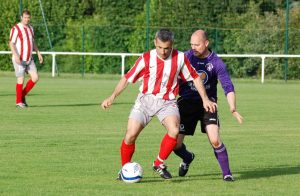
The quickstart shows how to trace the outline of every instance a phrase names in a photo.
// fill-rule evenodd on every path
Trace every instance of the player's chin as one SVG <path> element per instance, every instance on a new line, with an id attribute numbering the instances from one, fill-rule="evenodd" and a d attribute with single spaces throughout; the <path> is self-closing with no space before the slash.
<path id="1" fill-rule="evenodd" d="M 196 56 L 200 54 L 199 52 L 193 50 L 193 54 Z"/>

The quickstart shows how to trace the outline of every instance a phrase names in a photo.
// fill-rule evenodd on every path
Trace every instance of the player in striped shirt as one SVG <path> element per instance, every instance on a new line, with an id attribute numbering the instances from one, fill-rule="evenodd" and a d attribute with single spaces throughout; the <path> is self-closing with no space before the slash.
<path id="1" fill-rule="evenodd" d="M 161 142 L 159 154 L 153 164 L 153 170 L 157 172 L 163 179 L 170 179 L 172 177 L 164 163 L 176 145 L 176 141 L 179 131 L 180 118 L 178 108 L 175 99 L 178 93 L 178 80 L 179 78 L 185 81 L 193 81 L 197 89 L 203 100 L 203 107 L 208 111 L 214 112 L 216 104 L 210 101 L 207 96 L 202 82 L 199 76 L 192 67 L 184 54 L 173 48 L 173 33 L 167 29 L 161 29 L 156 34 L 154 42 L 156 48 L 149 51 L 140 56 L 133 66 L 119 82 L 111 96 L 105 99 L 101 105 L 104 110 L 111 106 L 115 99 L 126 87 L 130 83 L 134 83 L 139 80 L 141 80 L 140 92 L 130 113 L 126 133 L 122 142 L 120 151 L 122 166 L 131 161 L 135 148 L 135 141 L 142 130 L 151 120 L 156 115 L 167 131 Z"/>
<path id="2" fill-rule="evenodd" d="M 32 26 L 29 24 L 30 20 L 30 12 L 27 10 L 23 10 L 21 18 L 21 22 L 17 24 L 11 29 L 9 43 L 12 53 L 12 61 L 14 66 L 15 74 L 17 78 L 16 91 L 16 106 L 19 108 L 24 108 L 28 106 L 25 97 L 34 86 L 37 82 L 39 78 L 35 64 L 32 57 L 32 51 L 35 50 L 38 56 L 39 62 L 41 63 L 43 62 L 43 58 L 38 48 L 34 39 L 34 32 Z M 31 76 L 23 90 L 23 85 L 25 78 L 25 73 L 27 73 Z"/>
<path id="3" fill-rule="evenodd" d="M 185 176 L 189 168 L 190 163 L 194 160 L 194 153 L 188 151 L 184 143 L 183 142 L 185 135 L 193 135 L 199 120 L 201 123 L 201 131 L 207 135 L 223 174 L 223 179 L 226 181 L 234 181 L 230 170 L 227 151 L 225 146 L 221 140 L 219 130 L 219 120 L 217 111 L 213 113 L 206 112 L 201 103 L 201 98 L 198 94 L 194 86 L 191 82 L 187 82 L 180 80 L 180 88 L 178 102 L 181 120 L 180 131 L 177 142 L 177 145 L 174 150 L 175 154 L 182 158 L 179 169 L 179 176 Z M 185 52 L 187 57 L 203 81 L 207 94 L 212 101 L 217 102 L 217 84 L 219 79 L 226 96 L 230 111 L 240 124 L 244 118 L 237 112 L 236 105 L 236 101 L 234 87 L 231 80 L 224 63 L 213 51 L 208 48 L 209 44 L 208 37 L 205 31 L 201 30 L 196 30 L 191 37 L 191 50 Z"/>

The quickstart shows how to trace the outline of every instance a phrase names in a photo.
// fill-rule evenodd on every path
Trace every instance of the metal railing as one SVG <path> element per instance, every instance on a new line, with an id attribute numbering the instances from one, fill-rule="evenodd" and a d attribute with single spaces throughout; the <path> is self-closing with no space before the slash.
<path id="1" fill-rule="evenodd" d="M 56 63 L 56 56 L 59 55 L 76 55 L 83 56 L 81 55 L 98 56 L 120 56 L 121 58 L 121 74 L 123 77 L 125 70 L 125 58 L 128 56 L 139 56 L 142 54 L 140 53 L 109 53 L 89 52 L 56 52 L 52 51 L 50 52 L 41 52 L 41 54 L 46 55 L 52 55 L 52 77 L 55 77 Z M 300 58 L 300 55 L 294 55 L 274 54 L 218 54 L 219 57 L 230 58 L 261 58 L 261 83 L 264 83 L 264 79 L 265 71 L 264 73 L 265 67 L 265 59 L 268 58 Z M 11 52 L 9 51 L 0 51 L 0 54 L 11 54 Z"/>

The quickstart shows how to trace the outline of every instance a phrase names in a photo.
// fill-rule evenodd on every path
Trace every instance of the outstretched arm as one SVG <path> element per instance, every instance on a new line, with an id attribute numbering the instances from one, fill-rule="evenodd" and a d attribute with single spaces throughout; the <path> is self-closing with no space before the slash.
<path id="1" fill-rule="evenodd" d="M 127 87 L 128 83 L 127 79 L 124 76 L 119 82 L 115 88 L 111 96 L 107 98 L 102 102 L 101 106 L 104 110 L 109 108 L 112 104 L 116 97 L 121 94 L 122 91 Z"/>
<path id="2" fill-rule="evenodd" d="M 237 112 L 236 107 L 236 97 L 234 92 L 229 92 L 227 95 L 227 99 L 230 109 L 230 111 L 232 114 L 237 120 L 240 124 L 243 122 L 243 117 Z"/>
<path id="3" fill-rule="evenodd" d="M 202 99 L 203 103 L 203 106 L 206 111 L 215 112 L 216 110 L 217 104 L 209 100 L 207 95 L 206 92 L 205 88 L 201 79 L 199 78 L 201 77 L 197 77 L 197 78 L 193 80 L 195 86 Z"/>

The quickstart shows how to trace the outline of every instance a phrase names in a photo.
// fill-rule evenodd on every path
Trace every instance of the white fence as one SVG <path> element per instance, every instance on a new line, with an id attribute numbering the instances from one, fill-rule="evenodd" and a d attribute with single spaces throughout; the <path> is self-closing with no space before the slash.
<path id="1" fill-rule="evenodd" d="M 40 52 L 44 55 L 52 55 L 52 77 L 55 77 L 56 63 L 56 56 L 59 55 L 76 55 L 83 56 L 81 55 L 98 56 L 120 56 L 121 58 L 121 73 L 122 77 L 124 75 L 125 67 L 125 58 L 128 56 L 139 56 L 142 54 L 138 53 L 108 53 L 88 52 Z M 249 54 L 218 54 L 218 56 L 226 58 L 261 58 L 261 82 L 264 83 L 264 79 L 265 59 L 268 58 L 300 58 L 300 55 L 287 55 L 281 54 L 283 55 L 277 54 Z M 0 54 L 11 54 L 11 52 L 9 51 L 0 51 Z"/>

